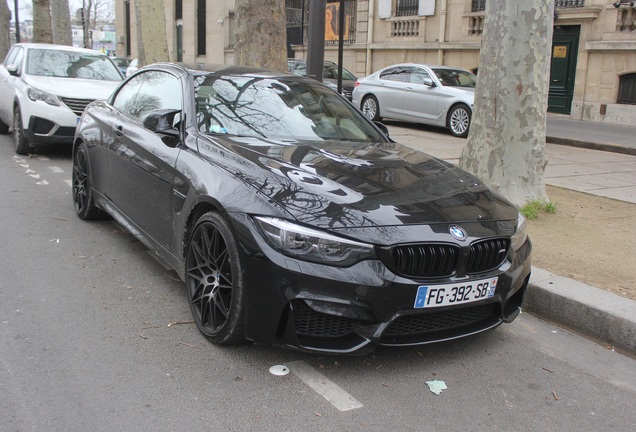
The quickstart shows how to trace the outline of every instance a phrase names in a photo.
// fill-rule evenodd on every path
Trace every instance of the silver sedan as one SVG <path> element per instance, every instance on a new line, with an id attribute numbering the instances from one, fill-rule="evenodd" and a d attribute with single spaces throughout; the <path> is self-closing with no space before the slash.
<path id="1" fill-rule="evenodd" d="M 387 118 L 439 126 L 448 128 L 453 135 L 466 138 L 469 129 L 474 99 L 476 76 L 470 72 L 462 69 L 444 66 L 433 66 L 418 64 L 399 64 L 387 67 L 363 79 L 359 79 L 353 92 L 352 103 L 360 108 L 366 117 L 375 121 Z"/>

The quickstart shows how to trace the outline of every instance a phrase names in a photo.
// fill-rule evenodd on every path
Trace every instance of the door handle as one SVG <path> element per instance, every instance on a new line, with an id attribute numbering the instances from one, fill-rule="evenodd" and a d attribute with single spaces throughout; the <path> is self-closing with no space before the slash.
<path id="1" fill-rule="evenodd" d="M 123 126 L 119 124 L 113 126 L 115 134 L 117 137 L 121 137 L 123 134 Z"/>

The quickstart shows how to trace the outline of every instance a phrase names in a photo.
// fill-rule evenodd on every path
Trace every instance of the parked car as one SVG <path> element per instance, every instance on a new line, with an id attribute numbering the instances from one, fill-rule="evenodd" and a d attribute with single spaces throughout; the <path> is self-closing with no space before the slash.
<path id="1" fill-rule="evenodd" d="M 132 59 L 127 68 L 126 67 L 125 76 L 127 77 L 131 75 L 138 70 L 138 59 L 134 58 L 136 59 Z"/>
<path id="2" fill-rule="evenodd" d="M 337 91 L 338 81 L 338 66 L 335 62 L 324 61 L 323 79 L 324 84 Z M 351 72 L 344 68 L 342 70 L 342 95 L 351 101 L 352 97 L 352 93 L 357 80 L 357 79 Z M 288 71 L 294 74 L 306 77 L 307 69 L 306 61 L 298 59 L 288 59 Z"/>
<path id="3" fill-rule="evenodd" d="M 433 66 L 418 64 L 399 64 L 384 68 L 358 81 L 353 92 L 353 104 L 361 109 L 367 118 L 377 121 L 383 118 L 387 118 L 420 123 L 448 128 L 454 136 L 466 137 L 469 130 L 473 107 L 476 76 L 465 70 L 444 66 Z"/>
<path id="4" fill-rule="evenodd" d="M 124 77 L 126 75 L 126 71 L 131 61 L 130 59 L 122 57 L 116 57 L 111 59 L 113 60 L 113 61 Z"/>
<path id="5" fill-rule="evenodd" d="M 23 155 L 33 151 L 35 146 L 72 142 L 76 126 L 85 107 L 94 100 L 107 98 L 123 79 L 115 64 L 105 55 L 97 51 L 58 45 L 21 43 L 13 45 L 0 68 L 0 133 L 7 133 L 12 129 L 16 153 Z"/>
<path id="6" fill-rule="evenodd" d="M 457 167 L 394 142 L 346 100 L 323 85 L 308 78 L 235 66 L 215 66 L 202 71 L 166 63 L 147 66 L 123 83 L 108 100 L 91 103 L 85 111 L 78 126 L 73 151 L 72 195 L 77 216 L 87 220 L 110 215 L 138 238 L 183 279 L 195 325 L 212 343 L 229 344 L 246 340 L 325 353 L 365 353 L 377 345 L 408 346 L 458 338 L 487 330 L 518 316 L 530 273 L 531 243 L 526 234 L 524 219 L 510 202 L 486 188 L 478 179 Z"/>

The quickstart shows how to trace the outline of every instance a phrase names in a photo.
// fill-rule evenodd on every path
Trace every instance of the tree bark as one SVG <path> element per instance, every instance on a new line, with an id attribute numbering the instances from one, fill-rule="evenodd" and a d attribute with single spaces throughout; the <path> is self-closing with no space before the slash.
<path id="1" fill-rule="evenodd" d="M 64 45 L 72 46 L 72 35 L 70 14 L 69 1 L 67 0 L 51 0 L 51 8 L 52 30 L 54 43 Z"/>
<path id="2" fill-rule="evenodd" d="M 33 6 L 33 42 L 40 43 L 53 43 L 53 38 L 51 22 L 50 4 L 49 0 L 33 0 L 32 4 Z"/>
<path id="3" fill-rule="evenodd" d="M 0 0 L 0 61 L 2 61 L 6 56 L 8 52 L 11 45 L 10 32 L 10 28 L 11 12 L 5 0 Z"/>
<path id="4" fill-rule="evenodd" d="M 169 54 L 167 45 L 166 26 L 165 12 L 164 5 L 162 0 L 135 0 L 135 17 L 137 26 L 138 62 L 139 67 L 152 63 L 169 61 Z"/>
<path id="5" fill-rule="evenodd" d="M 545 153 L 546 118 L 554 5 L 553 0 L 527 0 L 521 1 L 487 0 L 474 109 L 467 144 L 460 158 L 460 166 L 476 175 L 490 187 L 503 195 L 516 205 L 522 206 L 533 200 L 547 201 L 544 178 L 544 173 L 547 160 Z"/>
<path id="6" fill-rule="evenodd" d="M 287 71 L 286 41 L 286 17 L 284 0 L 236 0 L 235 7 L 236 24 L 235 29 L 235 52 L 234 63 L 238 65 L 251 66 L 280 71 Z"/>

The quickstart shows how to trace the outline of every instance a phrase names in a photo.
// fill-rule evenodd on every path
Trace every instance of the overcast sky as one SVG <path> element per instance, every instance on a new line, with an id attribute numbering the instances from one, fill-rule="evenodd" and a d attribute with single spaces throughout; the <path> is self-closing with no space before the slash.
<path id="1" fill-rule="evenodd" d="M 32 4 L 31 0 L 18 0 L 19 14 L 19 20 L 21 21 L 28 20 L 32 19 Z M 73 15 L 78 8 L 82 7 L 82 0 L 69 0 L 69 4 Z M 6 1 L 9 7 L 12 12 L 11 21 L 13 22 L 15 19 L 15 15 L 13 14 L 15 2 L 15 0 L 0 0 L 1 1 Z"/>

